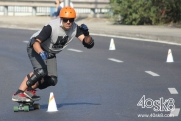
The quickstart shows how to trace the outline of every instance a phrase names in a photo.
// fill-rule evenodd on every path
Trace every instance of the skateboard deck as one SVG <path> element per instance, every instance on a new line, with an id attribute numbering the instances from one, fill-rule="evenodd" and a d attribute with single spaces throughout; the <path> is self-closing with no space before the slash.
<path id="1" fill-rule="evenodd" d="M 38 103 L 34 103 L 34 101 L 32 102 L 18 102 L 19 104 L 19 106 L 14 106 L 13 111 L 14 109 L 14 112 L 22 111 L 29 112 L 31 110 L 40 109 L 40 105 Z"/>

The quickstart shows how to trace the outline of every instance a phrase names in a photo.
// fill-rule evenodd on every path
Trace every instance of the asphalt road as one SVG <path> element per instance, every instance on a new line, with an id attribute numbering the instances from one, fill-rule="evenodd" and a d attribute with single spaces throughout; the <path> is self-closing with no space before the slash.
<path id="1" fill-rule="evenodd" d="M 125 39 L 113 38 L 117 49 L 112 51 L 109 48 L 111 37 L 106 37 L 94 36 L 95 42 L 94 48 L 90 50 L 83 47 L 81 43 L 76 38 L 69 44 L 67 48 L 57 55 L 59 82 L 55 87 L 50 87 L 44 90 L 38 90 L 37 94 L 41 96 L 41 100 L 39 101 L 41 109 L 28 112 L 13 112 L 13 106 L 18 105 L 11 100 L 12 95 L 18 88 L 25 75 L 32 71 L 32 68 L 26 52 L 26 43 L 28 39 L 35 31 L 30 30 L 10 29 L 0 28 L 0 78 L 1 76 L 0 91 L 1 98 L 0 105 L 0 121 L 146 121 L 171 121 L 180 121 L 179 109 L 181 108 L 181 100 L 180 96 L 181 90 L 181 73 L 181 47 L 176 45 L 132 40 Z M 51 91 L 54 93 L 55 99 L 57 105 L 58 111 L 53 113 L 47 112 L 49 96 Z M 168 49 L 172 50 L 174 61 L 173 63 L 166 63 Z M 175 117 L 164 117 L 168 114 L 175 114 Z M 177 109 L 172 112 L 169 111 L 175 107 Z M 153 117 L 141 117 L 140 116 L 149 116 Z M 138 102 L 142 106 L 137 106 Z"/>

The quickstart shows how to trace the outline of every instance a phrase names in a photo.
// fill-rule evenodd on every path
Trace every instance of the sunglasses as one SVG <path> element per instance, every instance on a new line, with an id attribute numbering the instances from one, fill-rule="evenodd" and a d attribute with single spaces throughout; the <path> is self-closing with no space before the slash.
<path id="1" fill-rule="evenodd" d="M 68 22 L 69 20 L 70 23 L 74 22 L 74 18 L 62 18 L 63 22 Z"/>

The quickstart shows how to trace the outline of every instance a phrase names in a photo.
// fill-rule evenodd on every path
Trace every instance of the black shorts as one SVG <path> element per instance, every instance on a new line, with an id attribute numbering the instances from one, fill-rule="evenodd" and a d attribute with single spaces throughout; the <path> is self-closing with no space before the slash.
<path id="1" fill-rule="evenodd" d="M 42 60 L 41 56 L 37 53 L 36 53 L 34 49 L 28 46 L 27 47 L 27 52 L 32 65 L 34 70 L 39 69 L 37 68 L 41 68 L 47 70 L 48 75 L 58 76 L 57 73 L 57 62 L 56 57 L 50 58 L 52 59 L 47 59 L 46 61 Z"/>

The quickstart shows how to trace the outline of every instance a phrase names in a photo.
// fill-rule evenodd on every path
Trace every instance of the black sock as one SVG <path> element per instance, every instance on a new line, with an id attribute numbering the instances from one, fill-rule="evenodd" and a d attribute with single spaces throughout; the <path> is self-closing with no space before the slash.
<path id="1" fill-rule="evenodd" d="M 15 95 L 21 93 L 25 92 L 23 91 L 19 89 L 18 89 L 16 93 L 15 94 Z"/>

